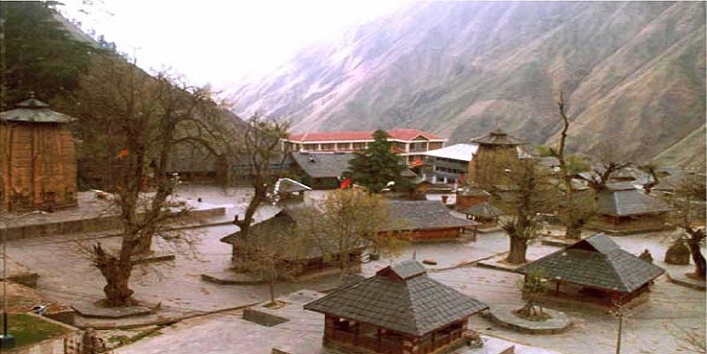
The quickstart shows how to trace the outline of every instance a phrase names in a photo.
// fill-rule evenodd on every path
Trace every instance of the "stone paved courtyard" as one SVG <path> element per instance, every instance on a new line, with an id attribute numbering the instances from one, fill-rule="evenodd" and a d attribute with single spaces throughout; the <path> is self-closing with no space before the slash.
<path id="1" fill-rule="evenodd" d="M 187 230 L 191 237 L 196 240 L 195 253 L 179 251 L 175 261 L 137 268 L 131 279 L 138 298 L 149 302 L 162 304 L 162 315 L 195 315 L 234 308 L 263 301 L 268 295 L 266 286 L 242 286 L 209 284 L 200 279 L 200 274 L 212 270 L 223 270 L 229 266 L 230 249 L 218 239 L 234 231 L 234 226 L 225 225 Z M 144 339 L 121 349 L 123 353 L 218 353 L 269 354 L 272 346 L 285 345 L 301 348 L 300 353 L 317 353 L 320 347 L 322 324 L 308 314 L 286 326 L 265 327 L 242 320 L 239 309 L 193 318 L 161 330 L 161 335 Z M 497 255 L 507 250 L 508 240 L 501 232 L 480 235 L 476 241 L 418 244 L 404 250 L 396 259 L 434 259 L 438 265 L 427 267 L 432 277 L 491 305 L 496 304 L 522 306 L 517 275 L 506 271 L 477 267 L 470 263 Z M 98 241 L 108 245 L 115 244 L 115 238 L 105 238 L 99 233 L 10 241 L 7 248 L 11 260 L 40 275 L 38 287 L 43 294 L 68 304 L 92 302 L 101 298 L 103 282 L 98 273 L 81 253 L 82 246 Z M 688 353 L 677 348 L 672 328 L 681 327 L 705 335 L 705 292 L 671 284 L 663 275 L 653 285 L 650 302 L 630 312 L 625 319 L 622 354 L 637 354 Z M 525 335 L 498 327 L 480 316 L 473 316 L 469 326 L 492 338 L 496 337 L 547 350 L 525 348 L 523 353 L 564 353 L 568 354 L 613 353 L 615 349 L 617 321 L 610 313 L 570 305 L 552 307 L 563 311 L 575 321 L 574 327 L 565 333 L 552 335 Z M 225 193 L 214 187 L 200 188 L 190 186 L 179 193 L 186 198 L 202 198 L 204 202 L 228 207 L 226 219 L 242 211 L 245 194 L 240 191 Z M 657 260 L 662 259 L 669 240 L 669 232 L 613 237 L 621 247 L 635 255 L 648 248 Z M 298 283 L 284 283 L 277 286 L 278 295 L 302 289 L 327 290 L 337 285 L 337 276 Z M 378 261 L 363 264 L 363 275 L 370 276 L 393 260 L 384 258 Z M 534 259 L 558 249 L 534 243 L 530 246 L 529 258 Z M 173 251 L 168 244 L 157 242 L 156 249 Z M 691 271 L 691 266 L 685 266 L 685 272 Z M 260 216 L 266 217 L 268 208 Z"/>

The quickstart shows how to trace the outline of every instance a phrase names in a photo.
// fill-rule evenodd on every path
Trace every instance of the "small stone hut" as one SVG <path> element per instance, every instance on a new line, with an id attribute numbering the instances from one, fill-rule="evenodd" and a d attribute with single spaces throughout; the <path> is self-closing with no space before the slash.
<path id="1" fill-rule="evenodd" d="M 401 354 L 446 353 L 463 344 L 473 331 L 467 330 L 469 316 L 489 308 L 485 304 L 429 277 L 421 264 L 415 261 L 405 261 L 379 270 L 376 275 L 340 289 L 330 294 L 305 305 L 305 309 L 325 314 L 324 346 L 346 351 Z"/>
<path id="2" fill-rule="evenodd" d="M 2 181 L 0 183 L 0 197 L 3 210 L 13 212 L 41 209 L 50 211 L 56 208 L 77 206 L 77 167 L 74 140 L 67 124 L 75 118 L 49 109 L 49 105 L 32 97 L 18 104 L 15 109 L 0 113 L 0 165 Z"/>

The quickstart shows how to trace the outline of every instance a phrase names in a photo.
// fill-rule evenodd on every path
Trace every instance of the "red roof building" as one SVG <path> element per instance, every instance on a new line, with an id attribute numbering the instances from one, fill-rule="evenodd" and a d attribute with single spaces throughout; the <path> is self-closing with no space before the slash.
<path id="1" fill-rule="evenodd" d="M 335 132 L 315 132 L 290 135 L 285 141 L 291 151 L 322 152 L 350 152 L 364 150 L 373 140 L 373 131 L 339 131 Z M 447 139 L 425 132 L 414 129 L 395 129 L 388 130 L 389 140 L 393 142 L 393 151 L 406 158 L 407 165 L 413 165 L 418 161 L 425 161 L 423 153 L 427 151 L 442 148 Z"/>

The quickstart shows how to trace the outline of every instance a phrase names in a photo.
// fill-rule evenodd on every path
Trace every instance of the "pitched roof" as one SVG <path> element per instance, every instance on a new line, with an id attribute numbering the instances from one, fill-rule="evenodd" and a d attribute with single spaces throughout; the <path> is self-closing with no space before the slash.
<path id="1" fill-rule="evenodd" d="M 350 160 L 355 156 L 353 153 L 306 153 L 296 152 L 291 155 L 295 161 L 306 174 L 314 178 L 339 177 L 348 169 Z"/>
<path id="2" fill-rule="evenodd" d="M 293 230 L 297 223 L 308 222 L 307 216 L 304 211 L 304 207 L 289 207 L 281 210 L 274 216 L 251 226 L 250 233 L 252 235 L 249 242 L 256 243 L 261 242 L 268 245 L 268 247 L 274 247 L 276 253 L 281 251 L 285 258 L 291 260 L 314 259 L 319 258 L 327 254 L 337 254 L 340 249 L 338 244 L 334 238 L 322 239 L 318 239 L 314 237 L 305 237 L 301 235 L 297 235 Z M 220 239 L 221 242 L 233 244 L 241 237 L 240 230 Z M 370 245 L 370 241 L 362 239 L 352 241 L 352 248 L 362 249 Z M 294 242 L 296 237 L 303 238 Z"/>
<path id="3" fill-rule="evenodd" d="M 447 228 L 469 226 L 475 222 L 453 216 L 448 208 L 438 200 L 410 201 L 390 200 L 388 203 L 390 214 L 391 224 L 387 230 L 397 230 L 402 229 L 407 230 Z"/>
<path id="4" fill-rule="evenodd" d="M 423 267 L 415 261 L 407 261 L 379 270 L 376 275 L 337 291 L 305 305 L 305 309 L 359 321 L 395 331 L 421 336 L 434 330 L 488 308 L 487 305 L 450 287 L 428 277 Z"/>
<path id="5" fill-rule="evenodd" d="M 39 123 L 68 123 L 77 119 L 70 116 L 49 109 L 49 105 L 32 97 L 17 104 L 15 109 L 6 111 L 0 113 L 0 121 L 24 122 Z"/>
<path id="6" fill-rule="evenodd" d="M 497 128 L 497 129 L 487 135 L 471 139 L 470 142 L 479 144 L 480 145 L 499 145 L 516 146 L 526 144 L 526 142 L 518 138 L 511 136 L 504 132 L 501 128 Z"/>
<path id="7" fill-rule="evenodd" d="M 461 143 L 459 144 L 452 145 L 440 149 L 430 150 L 422 154 L 429 156 L 469 162 L 472 158 L 472 154 L 476 153 L 479 144 Z"/>
<path id="8" fill-rule="evenodd" d="M 665 202 L 655 197 L 644 194 L 641 190 L 633 189 L 605 190 L 597 193 L 597 210 L 599 214 L 614 216 L 625 216 L 667 212 L 673 210 L 671 206 Z"/>
<path id="9" fill-rule="evenodd" d="M 274 189 L 274 193 L 292 193 L 297 192 L 310 191 L 311 187 L 305 185 L 297 181 L 293 180 L 289 178 L 279 178 L 275 184 Z"/>
<path id="10" fill-rule="evenodd" d="M 335 131 L 331 132 L 312 132 L 290 135 L 288 140 L 296 142 L 315 142 L 338 141 L 373 141 L 373 135 L 374 131 Z M 429 140 L 439 140 L 446 141 L 447 139 L 429 133 L 414 129 L 396 129 L 386 131 L 392 140 L 411 141 L 419 137 Z"/>
<path id="11" fill-rule="evenodd" d="M 458 193 L 463 196 L 469 196 L 490 197 L 491 195 L 490 193 L 479 187 L 473 186 L 466 186 L 461 189 L 462 190 Z"/>
<path id="12" fill-rule="evenodd" d="M 477 204 L 463 210 L 462 212 L 468 215 L 484 217 L 494 217 L 506 214 L 500 209 L 487 202 L 482 202 L 484 203 Z"/>
<path id="13" fill-rule="evenodd" d="M 603 234 L 596 234 L 590 237 L 521 267 L 515 271 L 523 274 L 527 274 L 533 271 L 540 271 L 547 279 L 559 279 L 576 284 L 607 290 L 613 290 L 626 293 L 634 291 L 664 273 L 663 269 L 641 259 L 623 250 L 607 236 Z"/>

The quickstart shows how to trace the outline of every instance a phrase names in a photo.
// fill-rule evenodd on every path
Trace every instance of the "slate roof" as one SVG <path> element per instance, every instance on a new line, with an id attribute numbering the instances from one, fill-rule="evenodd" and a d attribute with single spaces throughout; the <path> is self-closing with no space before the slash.
<path id="1" fill-rule="evenodd" d="M 296 152 L 291 155 L 297 164 L 308 176 L 315 178 L 339 177 L 348 169 L 350 160 L 355 156 L 353 153 L 306 153 Z"/>
<path id="2" fill-rule="evenodd" d="M 461 189 L 462 190 L 458 193 L 463 196 L 467 196 L 490 197 L 491 195 L 490 193 L 479 187 L 466 186 Z"/>
<path id="3" fill-rule="evenodd" d="M 648 195 L 637 189 L 631 189 L 605 190 L 597 193 L 597 210 L 599 214 L 613 216 L 624 216 L 637 215 L 668 212 L 674 209 L 665 202 L 655 197 Z"/>
<path id="4" fill-rule="evenodd" d="M 297 237 L 301 237 L 292 232 L 297 223 L 307 221 L 301 207 L 289 207 L 282 210 L 273 217 L 251 226 L 251 238 L 255 243 L 258 240 L 275 246 L 276 253 L 278 251 L 277 247 L 289 247 L 293 244 L 285 242 L 279 243 L 276 241 L 281 238 L 285 241 L 285 238 Z M 337 254 L 340 248 L 333 238 L 329 239 L 320 240 L 313 237 L 309 237 L 295 244 L 298 248 L 297 250 L 285 249 L 281 251 L 289 256 L 291 260 L 315 259 L 322 257 L 326 254 Z M 240 230 L 234 233 L 220 239 L 221 242 L 232 244 L 240 238 Z M 370 245 L 370 241 L 361 239 L 353 247 L 362 249 Z M 263 235 L 263 237 L 258 237 L 258 235 Z"/>
<path id="5" fill-rule="evenodd" d="M 516 146 L 526 144 L 526 142 L 518 138 L 511 136 L 504 132 L 501 128 L 497 128 L 497 129 L 487 135 L 471 139 L 470 142 L 472 143 L 476 143 L 480 145 L 497 145 Z"/>
<path id="6" fill-rule="evenodd" d="M 506 214 L 500 209 L 487 202 L 482 202 L 484 203 L 477 204 L 463 210 L 462 213 L 469 215 L 483 217 L 494 217 Z"/>
<path id="7" fill-rule="evenodd" d="M 16 109 L 5 111 L 0 113 L 0 121 L 22 122 L 43 123 L 68 123 L 77 119 L 70 116 L 49 109 L 49 105 L 32 97 L 15 105 Z"/>
<path id="8" fill-rule="evenodd" d="M 331 132 L 312 132 L 290 135 L 288 141 L 299 142 L 311 142 L 358 141 L 362 142 L 369 141 L 374 141 L 373 136 L 374 131 L 335 131 Z M 431 140 L 435 140 L 446 141 L 447 139 L 429 133 L 414 129 L 395 129 L 386 131 L 389 136 L 389 140 L 411 141 L 419 137 Z"/>
<path id="9" fill-rule="evenodd" d="M 391 224 L 386 230 L 396 230 L 403 229 L 407 230 L 434 229 L 460 227 L 474 225 L 473 221 L 458 218 L 453 216 L 448 208 L 438 200 L 409 201 L 389 200 L 388 205 L 390 214 Z"/>
<path id="10" fill-rule="evenodd" d="M 415 261 L 407 261 L 379 270 L 376 275 L 337 291 L 305 305 L 305 309 L 362 322 L 400 332 L 420 336 L 488 308 L 485 304 L 448 286 L 428 277 L 422 265 Z"/>
<path id="11" fill-rule="evenodd" d="M 600 233 L 523 266 L 515 270 L 523 274 L 527 274 L 535 270 L 539 271 L 549 279 L 558 279 L 576 284 L 607 290 L 613 290 L 624 293 L 630 293 L 664 273 L 663 269 L 641 259 L 621 249 L 607 236 Z"/>

